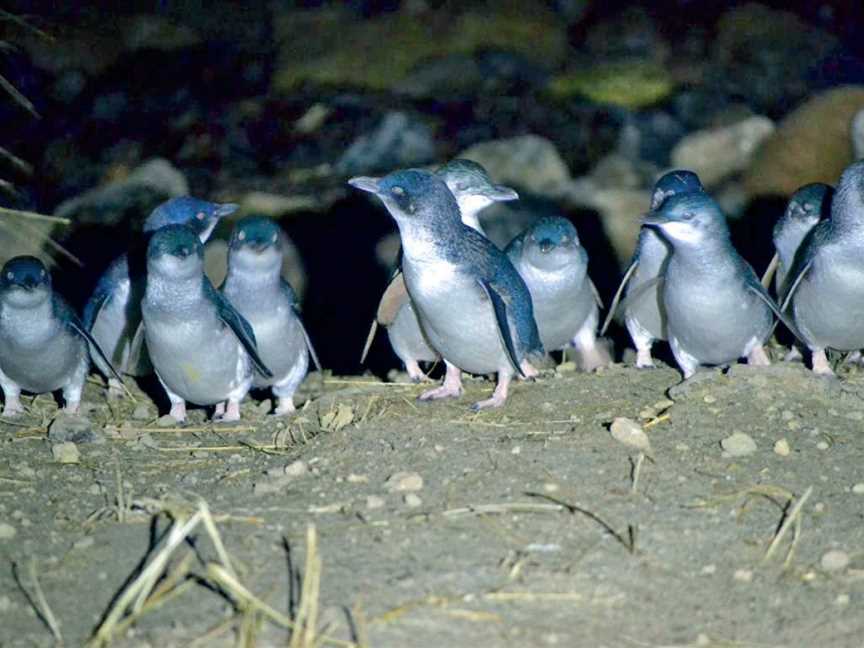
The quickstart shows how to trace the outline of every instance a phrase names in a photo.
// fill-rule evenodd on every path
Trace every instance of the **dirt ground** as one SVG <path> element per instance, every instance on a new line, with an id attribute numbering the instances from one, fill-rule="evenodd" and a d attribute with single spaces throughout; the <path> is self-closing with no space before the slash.
<path id="1" fill-rule="evenodd" d="M 95 378 L 85 394 L 95 442 L 77 444 L 78 463 L 59 464 L 46 435 L 56 407 L 48 396 L 35 400 L 28 416 L 0 428 L 0 646 L 46 646 L 55 644 L 43 616 L 54 616 L 66 646 L 84 645 L 123 586 L 133 581 L 171 521 L 160 509 L 189 510 L 205 498 L 242 584 L 281 613 L 292 616 L 303 569 L 308 524 L 316 526 L 321 564 L 319 624 L 330 638 L 359 640 L 367 646 L 864 646 L 864 371 L 845 368 L 840 381 L 816 378 L 798 363 L 708 371 L 683 386 L 673 368 L 640 371 L 619 365 L 590 376 L 560 368 L 537 382 L 516 384 L 505 409 L 472 414 L 467 406 L 491 392 L 490 381 L 470 380 L 462 400 L 425 404 L 414 402 L 421 386 L 379 382 L 372 378 L 309 377 L 299 400 L 312 398 L 293 421 L 267 418 L 252 402 L 239 426 L 211 426 L 197 410 L 186 428 L 160 427 L 154 406 L 142 393 L 109 409 Z M 169 574 L 190 547 L 185 585 L 163 580 L 165 597 L 110 645 L 125 646 L 236 646 L 235 609 L 204 574 L 218 553 L 200 526 L 169 565 Z M 651 442 L 647 454 L 614 439 L 608 428 L 615 416 L 640 421 Z M 261 622 L 256 646 L 288 646 L 287 630 Z M 720 442 L 737 431 L 750 436 L 757 448 L 732 457 Z M 47 614 L 34 585 L 35 574 L 52 613 Z"/>

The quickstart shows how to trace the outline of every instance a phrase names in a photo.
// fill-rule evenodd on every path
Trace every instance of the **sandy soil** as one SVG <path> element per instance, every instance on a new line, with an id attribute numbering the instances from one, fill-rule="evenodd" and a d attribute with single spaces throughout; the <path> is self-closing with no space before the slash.
<path id="1" fill-rule="evenodd" d="M 506 409 L 473 414 L 466 407 L 491 392 L 491 382 L 474 380 L 462 400 L 420 405 L 413 400 L 423 387 L 359 379 L 311 376 L 304 389 L 313 398 L 293 421 L 276 420 L 250 405 L 240 426 L 210 426 L 199 410 L 185 429 L 158 426 L 155 408 L 141 393 L 109 410 L 98 384 L 89 384 L 86 397 L 97 442 L 77 444 L 79 463 L 60 464 L 46 430 L 57 406 L 47 396 L 34 401 L 31 414 L 0 429 L 0 646 L 53 646 L 52 636 L 27 596 L 41 609 L 31 576 L 35 573 L 67 646 L 82 645 L 171 523 L 158 509 L 206 499 L 240 579 L 249 590 L 284 614 L 294 613 L 308 524 L 319 534 L 321 623 L 330 637 L 364 639 L 368 646 L 864 646 L 864 373 L 849 368 L 838 382 L 816 378 L 798 364 L 706 372 L 679 387 L 679 373 L 669 368 L 641 371 L 619 365 L 590 376 L 560 369 L 535 383 L 515 385 Z M 234 607 L 218 592 L 193 578 L 111 644 L 123 646 L 235 645 Z M 617 416 L 641 421 L 651 442 L 650 458 L 611 437 L 608 424 Z M 201 528 L 176 556 L 195 546 L 186 564 L 200 577 L 217 553 Z M 750 436 L 757 447 L 749 455 L 729 456 L 720 442 L 737 431 Z M 287 645 L 287 631 L 262 622 L 256 645 Z M 788 442 L 788 455 L 774 450 L 781 438 Z M 782 527 L 782 535 L 766 558 L 772 540 Z"/>

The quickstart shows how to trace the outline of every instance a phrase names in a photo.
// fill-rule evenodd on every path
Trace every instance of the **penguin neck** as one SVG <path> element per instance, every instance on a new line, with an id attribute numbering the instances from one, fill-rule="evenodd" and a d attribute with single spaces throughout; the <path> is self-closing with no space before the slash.
<path id="1" fill-rule="evenodd" d="M 737 253 L 728 239 L 710 238 L 702 241 L 699 245 L 674 245 L 672 255 L 677 265 L 687 269 L 688 273 L 700 274 L 716 278 L 725 278 L 729 272 L 735 273 L 736 267 L 734 257 Z"/>
<path id="2" fill-rule="evenodd" d="M 424 263 L 432 262 L 442 259 L 441 244 L 453 235 L 451 231 L 439 224 L 425 222 L 413 222 L 397 221 L 403 248 L 403 258 L 411 262 Z M 465 227 L 460 222 L 459 228 Z"/>
<path id="3" fill-rule="evenodd" d="M 202 275 L 195 275 L 185 278 L 169 277 L 152 271 L 148 274 L 145 298 L 155 308 L 165 311 L 181 311 L 191 307 L 204 298 L 204 282 L 208 280 Z"/>
<path id="4" fill-rule="evenodd" d="M 0 320 L 5 328 L 20 331 L 23 335 L 23 339 L 38 342 L 43 340 L 54 332 L 57 322 L 54 315 L 52 299 L 47 299 L 37 304 L 25 306 L 17 306 L 4 302 L 0 308 Z M 16 335 L 16 339 L 22 338 L 20 335 Z"/>
<path id="5" fill-rule="evenodd" d="M 464 208 L 460 203 L 460 212 L 462 223 L 484 236 L 487 236 L 479 221 L 479 214 L 482 209 L 478 209 L 466 206 Z"/>
<path id="6" fill-rule="evenodd" d="M 271 268 L 253 268 L 243 267 L 237 264 L 232 265 L 229 260 L 229 267 L 224 286 L 233 290 L 248 290 L 260 293 L 270 294 L 278 289 L 281 283 L 281 266 L 275 266 Z"/>

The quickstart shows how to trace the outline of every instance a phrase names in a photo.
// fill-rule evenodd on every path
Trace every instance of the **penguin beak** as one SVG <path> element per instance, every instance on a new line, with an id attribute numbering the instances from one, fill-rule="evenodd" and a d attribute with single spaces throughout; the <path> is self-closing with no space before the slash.
<path id="1" fill-rule="evenodd" d="M 542 239 L 538 244 L 539 249 L 543 253 L 547 253 L 556 247 L 551 240 L 547 239 Z"/>
<path id="2" fill-rule="evenodd" d="M 348 180 L 348 184 L 357 189 L 375 194 L 379 193 L 379 184 L 380 180 L 379 178 L 364 176 L 355 177 Z"/>
<path id="3" fill-rule="evenodd" d="M 642 225 L 653 227 L 659 227 L 669 222 L 668 218 L 660 213 L 656 212 L 650 212 L 644 215 L 642 219 Z"/>
<path id="4" fill-rule="evenodd" d="M 229 216 L 235 213 L 239 208 L 239 204 L 229 203 L 221 204 L 217 208 L 213 213 L 217 218 L 221 218 Z"/>
<path id="5" fill-rule="evenodd" d="M 490 191 L 487 194 L 488 198 L 494 201 L 499 202 L 518 200 L 519 196 L 518 194 L 514 189 L 501 185 L 496 185 L 491 187 Z"/>

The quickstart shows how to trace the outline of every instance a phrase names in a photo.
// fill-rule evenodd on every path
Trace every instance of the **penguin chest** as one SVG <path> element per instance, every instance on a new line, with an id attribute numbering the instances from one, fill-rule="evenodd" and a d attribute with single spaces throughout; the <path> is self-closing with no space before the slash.
<path id="1" fill-rule="evenodd" d="M 796 322 L 809 345 L 820 348 L 833 348 L 839 350 L 853 350 L 864 348 L 864 267 L 859 260 L 852 260 L 836 254 L 829 260 L 820 255 L 815 258 L 811 269 L 799 285 L 793 297 L 793 310 Z"/>
<path id="2" fill-rule="evenodd" d="M 45 323 L 35 323 L 29 327 L 12 330 L 4 330 L 0 343 L 0 368 L 6 376 L 26 391 L 37 393 L 44 393 L 54 391 L 63 387 L 77 374 L 81 374 L 82 380 L 87 367 L 87 350 L 83 339 L 60 325 Z"/>
<path id="3" fill-rule="evenodd" d="M 519 271 L 526 283 L 532 299 L 534 316 L 542 344 L 547 351 L 562 349 L 571 343 L 596 307 L 590 285 L 584 274 L 577 278 L 558 273 L 530 272 L 519 266 Z"/>
<path id="4" fill-rule="evenodd" d="M 664 302 L 668 319 L 667 325 L 670 339 L 674 339 L 680 348 L 703 364 L 726 364 L 748 354 L 754 346 L 762 343 L 770 330 L 772 322 L 772 315 L 767 305 L 741 282 L 732 278 L 727 282 L 696 285 L 692 282 L 683 285 L 669 268 L 663 292 Z"/>
<path id="5" fill-rule="evenodd" d="M 640 258 L 640 263 L 627 286 L 625 306 L 625 317 L 626 321 L 645 331 L 652 339 L 666 339 L 666 318 L 660 288 L 660 282 L 658 278 L 661 271 L 661 265 L 658 261 L 654 263 Z"/>
<path id="6" fill-rule="evenodd" d="M 281 381 L 301 362 L 308 362 L 305 338 L 299 321 L 289 303 L 281 304 L 268 308 L 244 309 L 240 303 L 232 302 L 251 325 L 256 339 L 256 345 L 260 356 L 273 375 L 273 379 L 267 379 L 256 371 L 254 375 L 253 383 L 255 387 L 266 387 Z"/>
<path id="7" fill-rule="evenodd" d="M 122 371 L 126 371 L 131 343 L 140 322 L 140 303 L 131 301 L 131 292 L 130 281 L 128 279 L 118 283 L 110 296 L 105 302 L 94 321 L 90 332 L 114 366 Z"/>
<path id="8" fill-rule="evenodd" d="M 468 372 L 482 374 L 496 372 L 510 367 L 490 300 L 476 277 L 464 268 L 442 260 L 433 262 L 415 263 L 407 259 L 402 263 L 407 288 L 418 314 L 421 326 L 431 346 L 451 363 Z"/>
<path id="9" fill-rule="evenodd" d="M 200 405 L 211 405 L 227 399 L 230 395 L 248 388 L 252 377 L 250 360 L 232 331 L 213 313 L 209 313 L 181 318 L 150 316 L 145 308 L 145 337 L 151 360 L 160 378 L 171 391 L 187 400 Z"/>

